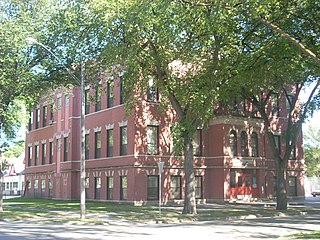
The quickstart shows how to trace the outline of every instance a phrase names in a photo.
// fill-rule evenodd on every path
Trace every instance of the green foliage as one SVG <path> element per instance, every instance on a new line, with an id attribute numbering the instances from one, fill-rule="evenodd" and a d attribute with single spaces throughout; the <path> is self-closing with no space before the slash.
<path id="1" fill-rule="evenodd" d="M 305 141 L 306 142 L 304 150 L 305 150 L 305 158 L 306 172 L 307 176 L 311 177 L 314 176 L 320 176 L 320 129 L 316 129 L 315 127 L 309 126 L 307 133 L 304 135 Z"/>
<path id="2" fill-rule="evenodd" d="M 6 150 L 3 155 L 5 159 L 6 158 L 15 158 L 19 157 L 23 152 L 24 154 L 25 148 L 25 142 L 22 140 L 15 143 Z"/>

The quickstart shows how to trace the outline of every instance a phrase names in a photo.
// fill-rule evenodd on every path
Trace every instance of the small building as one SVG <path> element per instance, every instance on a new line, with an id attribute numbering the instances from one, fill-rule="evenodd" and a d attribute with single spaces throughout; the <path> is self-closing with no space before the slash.
<path id="1" fill-rule="evenodd" d="M 24 186 L 24 177 L 25 179 L 24 172 L 25 167 L 24 160 L 25 155 L 24 153 L 17 158 L 7 158 L 6 161 L 6 167 L 4 171 L 3 184 L 3 195 L 6 196 L 21 195 L 23 194 Z"/>
<path id="2" fill-rule="evenodd" d="M 123 102 L 121 77 L 113 78 L 106 78 L 99 86 L 87 88 L 85 94 L 85 154 L 86 176 L 86 199 L 101 201 L 126 201 L 134 203 L 145 203 L 159 200 L 158 189 L 163 188 L 161 198 L 164 203 L 184 200 L 184 179 L 183 156 L 173 156 L 173 141 L 171 137 L 171 130 L 175 120 L 175 114 L 172 109 L 162 110 L 159 105 L 160 97 L 158 91 L 152 91 L 141 98 L 128 116 Z M 196 198 L 203 202 L 239 199 L 250 200 L 260 198 L 271 198 L 275 196 L 275 162 L 264 131 L 262 120 L 249 104 L 239 101 L 232 109 L 216 109 L 216 115 L 211 121 L 208 128 L 204 129 L 199 128 L 194 138 L 194 166 L 196 185 Z M 26 164 L 25 177 L 28 184 L 27 195 L 33 197 L 39 197 L 59 199 L 80 199 L 80 132 L 81 90 L 75 86 L 69 93 L 58 92 L 51 98 L 42 99 L 30 115 L 29 129 L 26 135 Z M 302 133 L 300 133 L 288 166 L 288 192 L 290 196 L 304 196 L 304 187 Z M 270 113 L 277 111 L 277 115 L 271 115 L 274 119 L 274 130 L 280 149 L 282 145 L 281 136 L 283 127 L 286 123 L 287 110 L 284 96 L 275 107 L 270 105 Z M 158 162 L 164 162 L 161 184 L 159 181 Z"/>

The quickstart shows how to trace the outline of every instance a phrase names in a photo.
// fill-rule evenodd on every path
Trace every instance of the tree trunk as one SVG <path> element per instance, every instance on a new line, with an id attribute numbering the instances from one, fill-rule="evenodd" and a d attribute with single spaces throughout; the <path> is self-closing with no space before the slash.
<path id="1" fill-rule="evenodd" d="M 195 179 L 194 168 L 193 149 L 192 140 L 189 135 L 188 133 L 184 133 L 183 139 L 184 141 L 184 159 L 185 181 L 185 190 L 184 203 L 183 214 L 197 214 L 196 208 L 195 193 Z"/>
<path id="2" fill-rule="evenodd" d="M 276 193 L 277 197 L 277 203 L 276 210 L 287 210 L 287 196 L 286 177 L 286 162 L 279 158 L 277 159 L 276 160 L 276 167 L 277 185 L 277 189 Z"/>

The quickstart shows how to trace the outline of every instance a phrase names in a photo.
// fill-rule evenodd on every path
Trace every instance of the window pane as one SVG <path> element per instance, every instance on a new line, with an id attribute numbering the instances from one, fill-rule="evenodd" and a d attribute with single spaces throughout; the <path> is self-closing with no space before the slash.
<path id="1" fill-rule="evenodd" d="M 107 198 L 108 200 L 112 200 L 113 198 L 113 177 L 107 177 Z"/>
<path id="2" fill-rule="evenodd" d="M 113 156 L 113 150 L 114 142 L 114 138 L 113 129 L 109 129 L 108 131 L 107 129 L 107 157 L 109 157 Z"/>
<path id="3" fill-rule="evenodd" d="M 101 132 L 95 132 L 95 158 L 100 158 L 101 156 Z"/>
<path id="4" fill-rule="evenodd" d="M 120 146 L 120 155 L 126 155 L 127 153 L 127 127 L 125 126 L 120 128 L 120 141 L 121 139 Z"/>
<path id="5" fill-rule="evenodd" d="M 86 89 L 88 90 L 85 90 L 85 114 L 91 113 L 90 112 L 90 89 Z"/>
<path id="6" fill-rule="evenodd" d="M 85 158 L 86 160 L 89 159 L 89 151 L 90 145 L 89 138 L 89 134 L 85 134 Z"/>
<path id="7" fill-rule="evenodd" d="M 127 198 L 127 177 L 125 176 L 121 176 L 120 179 L 120 199 L 122 200 L 126 200 Z"/>
<path id="8" fill-rule="evenodd" d="M 37 145 L 35 145 L 35 164 L 33 165 L 37 166 L 38 165 L 39 155 L 39 146 Z"/>
<path id="9" fill-rule="evenodd" d="M 229 138 L 230 144 L 231 156 L 237 156 L 237 134 L 235 130 L 232 130 L 230 133 L 230 140 Z"/>
<path id="10" fill-rule="evenodd" d="M 195 196 L 197 199 L 201 199 L 202 197 L 202 176 L 196 176 L 195 179 Z"/>
<path id="11" fill-rule="evenodd" d="M 257 157 L 258 155 L 258 136 L 256 132 L 253 132 L 251 136 L 251 143 L 252 157 Z"/>
<path id="12" fill-rule="evenodd" d="M 48 110 L 47 106 L 43 106 L 43 117 L 42 122 L 44 128 L 47 124 L 47 118 Z"/>
<path id="13" fill-rule="evenodd" d="M 148 176 L 148 184 L 147 188 L 148 186 L 147 192 L 148 190 L 148 200 L 158 200 L 159 192 L 158 184 L 159 178 L 158 176 Z"/>
<path id="14" fill-rule="evenodd" d="M 113 80 L 109 80 L 107 84 L 107 107 L 109 108 L 114 106 L 114 82 Z"/>
<path id="15" fill-rule="evenodd" d="M 102 89 L 101 85 L 99 85 L 96 87 L 95 98 L 96 96 L 95 103 L 95 111 L 100 111 L 101 109 L 101 103 Z"/>
<path id="16" fill-rule="evenodd" d="M 67 161 L 68 159 L 68 137 L 64 137 L 64 161 Z"/>
<path id="17" fill-rule="evenodd" d="M 100 199 L 101 183 L 101 178 L 99 177 L 95 177 L 95 199 Z"/>
<path id="18" fill-rule="evenodd" d="M 248 140 L 247 133 L 244 131 L 242 131 L 241 134 L 241 156 L 247 157 L 248 155 Z"/>
<path id="19" fill-rule="evenodd" d="M 41 162 L 42 165 L 46 164 L 46 144 L 42 144 L 42 164 Z"/>
<path id="20" fill-rule="evenodd" d="M 107 198 L 108 200 L 112 200 L 113 198 L 113 177 L 107 177 Z"/>
<path id="21" fill-rule="evenodd" d="M 236 171 L 232 170 L 230 172 L 230 188 L 235 188 L 236 186 L 235 176 L 235 172 Z"/>
<path id="22" fill-rule="evenodd" d="M 150 154 L 158 154 L 158 126 L 148 126 L 147 131 L 147 153 Z"/>
<path id="23" fill-rule="evenodd" d="M 171 181 L 171 186 L 170 184 L 171 190 L 171 197 L 174 199 L 181 199 L 181 177 L 179 176 L 172 176 L 170 177 Z"/>

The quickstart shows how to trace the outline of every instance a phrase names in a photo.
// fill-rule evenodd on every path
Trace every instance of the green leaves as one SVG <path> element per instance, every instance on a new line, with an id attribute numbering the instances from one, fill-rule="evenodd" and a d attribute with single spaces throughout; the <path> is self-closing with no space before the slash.
<path id="1" fill-rule="evenodd" d="M 316 176 L 320 176 L 320 130 L 315 128 L 316 127 L 309 126 L 307 133 L 304 136 L 306 144 L 305 145 L 305 156 L 306 172 L 309 177 Z"/>

